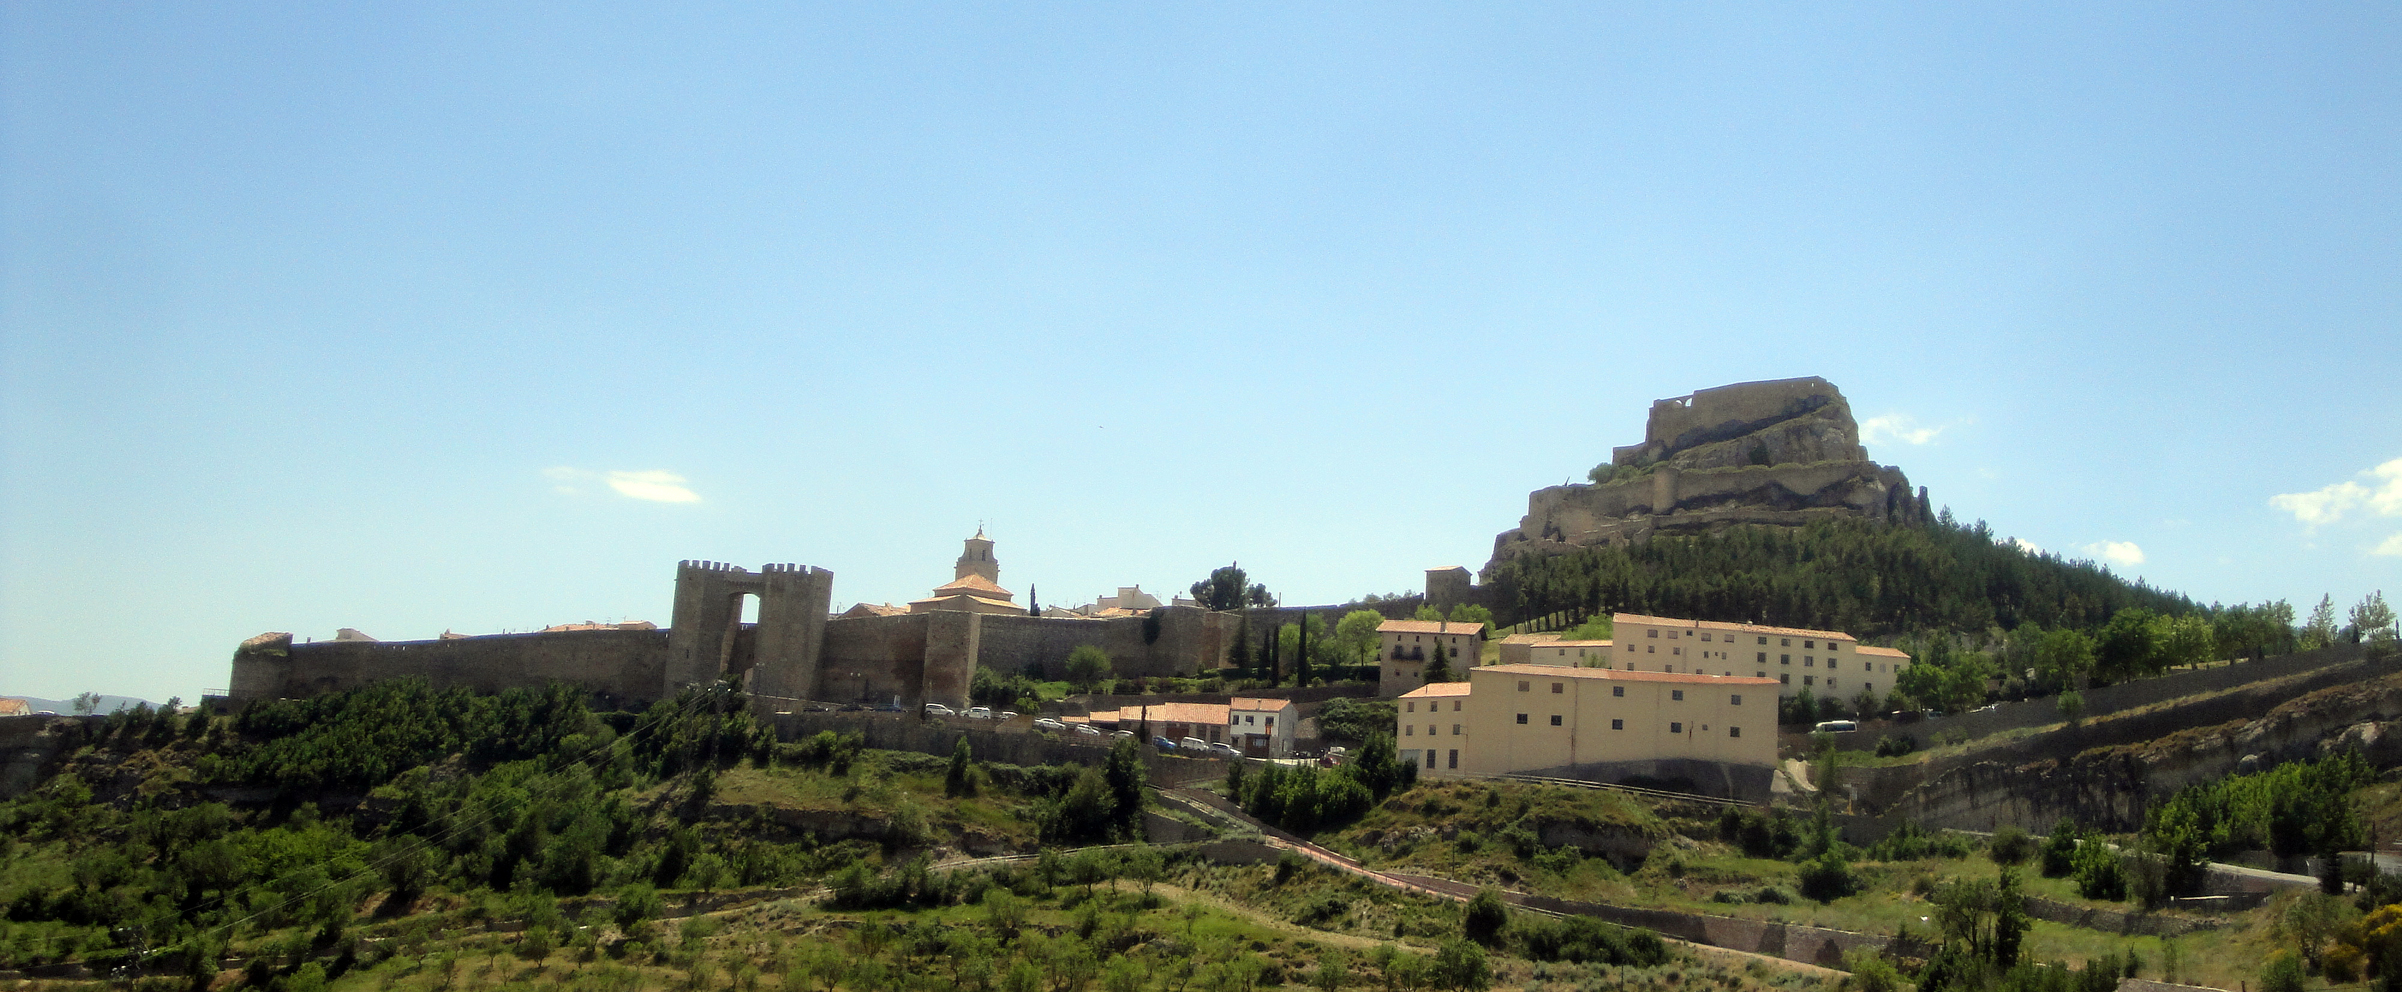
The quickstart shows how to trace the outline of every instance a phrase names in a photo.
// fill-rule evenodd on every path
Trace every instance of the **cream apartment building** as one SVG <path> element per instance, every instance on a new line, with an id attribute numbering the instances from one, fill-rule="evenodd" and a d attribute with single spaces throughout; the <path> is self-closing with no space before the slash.
<path id="1" fill-rule="evenodd" d="M 1708 794 L 1764 799 L 1775 764 L 1777 680 L 1764 677 L 1579 667 L 1550 664 L 1504 664 L 1470 670 L 1466 684 L 1433 684 L 1400 696 L 1395 739 L 1400 750 L 1427 777 L 1525 774 L 1614 782 L 1637 776 L 1658 780 L 1686 779 Z"/>
<path id="2" fill-rule="evenodd" d="M 1393 698 L 1426 684 L 1424 676 L 1427 665 L 1441 651 L 1454 679 L 1461 678 L 1464 672 L 1477 664 L 1482 645 L 1484 625 L 1480 623 L 1404 620 L 1388 620 L 1379 625 L 1379 698 Z"/>
<path id="3" fill-rule="evenodd" d="M 1808 687 L 1815 696 L 1851 697 L 1865 690 L 1887 695 L 1912 659 L 1896 649 L 1860 646 L 1854 637 L 1840 632 L 1623 614 L 1613 615 L 1615 667 L 1625 670 L 1691 674 L 1745 675 L 1776 680 L 1779 696 L 1791 696 Z"/>
<path id="4" fill-rule="evenodd" d="M 1233 697 L 1228 705 L 1226 740 L 1250 757 L 1282 758 L 1291 756 L 1294 732 L 1299 721 L 1297 705 L 1289 699 L 1242 697 Z"/>

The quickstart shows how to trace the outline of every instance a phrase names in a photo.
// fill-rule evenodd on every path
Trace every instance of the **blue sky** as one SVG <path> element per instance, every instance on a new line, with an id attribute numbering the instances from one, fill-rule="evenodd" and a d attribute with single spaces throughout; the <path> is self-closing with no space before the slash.
<path id="1" fill-rule="evenodd" d="M 1297 603 L 1416 588 L 1428 565 L 1482 565 L 1533 489 L 1571 479 L 1640 436 L 1649 401 L 1729 382 L 1820 374 L 1871 424 L 1869 448 L 1963 517 L 2210 602 L 2402 594 L 2402 70 L 2402 10 L 2379 4 L 1714 6 L 1085 5 L 24 5 L 0 10 L 0 693 L 186 695 L 221 685 L 235 643 L 264 630 L 406 638 L 624 618 L 667 621 L 676 560 L 799 561 L 834 570 L 838 605 L 924 596 L 981 521 L 997 542 L 1004 586 L 1072 604 L 1132 583 L 1170 592 L 1232 559 Z"/>

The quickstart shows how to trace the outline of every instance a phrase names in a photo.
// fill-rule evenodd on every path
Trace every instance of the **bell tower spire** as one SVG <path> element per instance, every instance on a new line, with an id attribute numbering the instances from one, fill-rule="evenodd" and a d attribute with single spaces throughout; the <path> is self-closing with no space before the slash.
<path id="1" fill-rule="evenodd" d="M 964 542 L 964 549 L 955 566 L 955 581 L 973 574 L 998 584 L 998 564 L 993 555 L 994 542 L 985 536 L 981 522 L 976 534 Z"/>

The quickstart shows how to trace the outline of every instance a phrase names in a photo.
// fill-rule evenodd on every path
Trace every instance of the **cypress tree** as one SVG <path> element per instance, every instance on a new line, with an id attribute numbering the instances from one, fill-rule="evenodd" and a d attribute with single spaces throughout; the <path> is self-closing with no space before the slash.
<path id="1" fill-rule="evenodd" d="M 1301 614 L 1297 654 L 1295 663 L 1296 679 L 1296 687 L 1306 688 L 1311 680 L 1311 667 L 1309 657 L 1309 646 L 1307 622 L 1309 615 L 1305 609 Z"/>

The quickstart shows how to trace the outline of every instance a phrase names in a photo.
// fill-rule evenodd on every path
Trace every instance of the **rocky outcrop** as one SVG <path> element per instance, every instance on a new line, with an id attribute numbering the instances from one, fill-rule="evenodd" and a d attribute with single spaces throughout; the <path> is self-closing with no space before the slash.
<path id="1" fill-rule="evenodd" d="M 1611 464 L 1595 470 L 1596 484 L 1568 484 L 1535 491 L 1519 527 L 1498 536 L 1488 577 L 1500 562 L 1516 555 L 1643 540 L 1660 533 L 1705 533 L 1740 524 L 1799 525 L 1827 517 L 1862 517 L 1918 524 L 1929 518 L 1926 492 L 1914 494 L 1901 470 L 1869 462 L 1847 402 L 1835 385 L 1816 377 L 1725 385 L 1653 404 L 1643 444 L 1614 448 Z"/>

